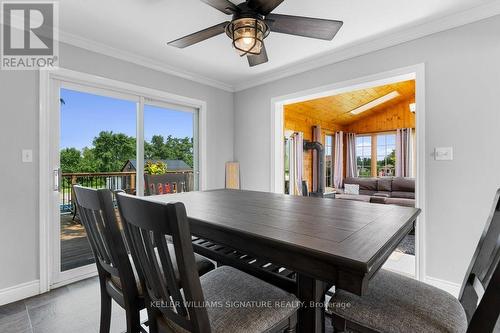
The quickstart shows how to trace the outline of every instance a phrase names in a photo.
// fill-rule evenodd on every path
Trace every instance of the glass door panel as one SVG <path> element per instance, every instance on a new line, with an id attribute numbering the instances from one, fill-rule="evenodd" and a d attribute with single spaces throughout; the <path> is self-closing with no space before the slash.
<path id="1" fill-rule="evenodd" d="M 154 195 L 187 192 L 198 190 L 198 141 L 197 137 L 198 127 L 198 109 L 155 101 L 147 101 L 144 106 L 144 178 L 145 182 L 144 195 Z"/>
<path id="2" fill-rule="evenodd" d="M 60 96 L 60 112 L 59 159 L 61 176 L 59 193 L 59 245 L 54 247 L 59 254 L 56 266 L 56 281 L 63 279 L 59 272 L 73 271 L 77 276 L 79 269 L 95 262 L 75 203 L 72 186 L 78 184 L 96 189 L 107 188 L 113 190 L 123 190 L 134 195 L 136 191 L 136 170 L 131 166 L 135 165 L 136 157 L 136 143 L 137 101 L 120 98 L 111 93 L 113 97 L 103 94 L 93 93 L 75 88 L 69 89 L 64 86 L 59 90 Z"/>

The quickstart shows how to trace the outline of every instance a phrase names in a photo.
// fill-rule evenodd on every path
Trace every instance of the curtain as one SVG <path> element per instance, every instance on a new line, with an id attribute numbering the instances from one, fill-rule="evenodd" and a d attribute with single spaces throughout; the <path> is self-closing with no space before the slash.
<path id="1" fill-rule="evenodd" d="M 396 136 L 396 162 L 395 171 L 396 177 L 411 177 L 413 174 L 413 137 L 411 128 L 405 128 L 401 129 L 397 129 Z"/>
<path id="2" fill-rule="evenodd" d="M 334 178 L 333 182 L 334 188 L 341 188 L 343 183 L 343 170 L 344 166 L 343 153 L 343 132 L 341 131 L 335 133 L 334 138 L 334 160 L 333 162 L 334 168 L 333 172 Z"/>
<path id="3" fill-rule="evenodd" d="M 318 190 L 320 178 L 318 177 L 324 177 L 324 175 L 318 175 L 317 169 L 318 159 L 318 154 L 316 150 L 313 150 L 312 153 L 313 160 L 312 171 L 313 178 L 312 181 L 312 190 L 313 192 L 317 192 Z M 312 141 L 315 142 L 322 142 L 321 133 L 321 128 L 318 124 L 317 126 L 313 126 Z"/>
<path id="4" fill-rule="evenodd" d="M 302 186 L 303 164 L 303 134 L 299 132 L 294 132 L 290 137 L 290 157 L 289 166 L 290 170 L 289 193 L 292 195 L 302 195 Z"/>
<path id="5" fill-rule="evenodd" d="M 357 173 L 356 152 L 356 135 L 353 133 L 346 133 L 346 177 L 357 177 Z"/>

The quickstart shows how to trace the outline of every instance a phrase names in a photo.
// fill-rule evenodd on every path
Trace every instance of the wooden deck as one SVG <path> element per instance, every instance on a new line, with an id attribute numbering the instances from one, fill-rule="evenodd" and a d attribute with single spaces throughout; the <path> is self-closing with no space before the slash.
<path id="1" fill-rule="evenodd" d="M 71 214 L 63 214 L 61 217 L 61 271 L 64 271 L 94 263 L 95 262 L 94 257 L 87 239 L 85 231 L 82 225 L 79 223 L 78 218 L 73 222 Z"/>

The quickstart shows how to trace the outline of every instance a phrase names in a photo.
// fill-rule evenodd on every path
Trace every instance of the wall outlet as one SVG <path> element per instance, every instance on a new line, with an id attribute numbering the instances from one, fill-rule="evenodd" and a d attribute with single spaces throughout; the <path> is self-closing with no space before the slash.
<path id="1" fill-rule="evenodd" d="M 33 151 L 30 149 L 23 149 L 22 152 L 22 162 L 27 163 L 32 163 L 33 161 Z"/>
<path id="2" fill-rule="evenodd" d="M 451 147 L 438 147 L 436 148 L 435 149 L 434 156 L 435 160 L 441 161 L 445 161 L 445 160 L 449 161 L 453 160 L 453 148 Z"/>

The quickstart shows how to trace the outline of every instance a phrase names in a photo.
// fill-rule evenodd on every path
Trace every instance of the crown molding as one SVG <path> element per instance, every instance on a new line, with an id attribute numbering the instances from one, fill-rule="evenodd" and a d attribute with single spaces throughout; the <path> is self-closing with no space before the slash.
<path id="1" fill-rule="evenodd" d="M 436 33 L 461 26 L 494 16 L 500 15 L 500 1 L 496 0 L 493 2 L 429 21 L 421 24 L 417 24 L 402 30 L 384 33 L 368 39 L 326 52 L 321 55 L 312 57 L 281 67 L 257 77 L 234 85 L 234 91 L 240 91 L 284 78 L 335 63 L 383 49 L 414 40 Z"/>
<path id="2" fill-rule="evenodd" d="M 196 73 L 176 68 L 164 62 L 157 61 L 150 58 L 144 57 L 134 53 L 126 51 L 93 41 L 77 35 L 71 34 L 61 30 L 59 30 L 59 41 L 64 43 L 98 53 L 136 64 L 148 68 L 199 83 L 205 85 L 210 86 L 230 92 L 234 92 L 234 87 L 230 84 L 214 79 L 200 75 Z"/>
<path id="3" fill-rule="evenodd" d="M 129 62 L 205 85 L 231 92 L 237 92 L 294 75 L 359 56 L 424 37 L 436 33 L 471 23 L 494 16 L 500 15 L 500 0 L 496 0 L 486 4 L 419 24 L 415 24 L 402 30 L 391 31 L 354 43 L 281 67 L 260 75 L 255 78 L 233 83 L 222 81 L 195 73 L 176 68 L 166 63 L 116 48 L 59 30 L 59 38 L 61 42 Z"/>

